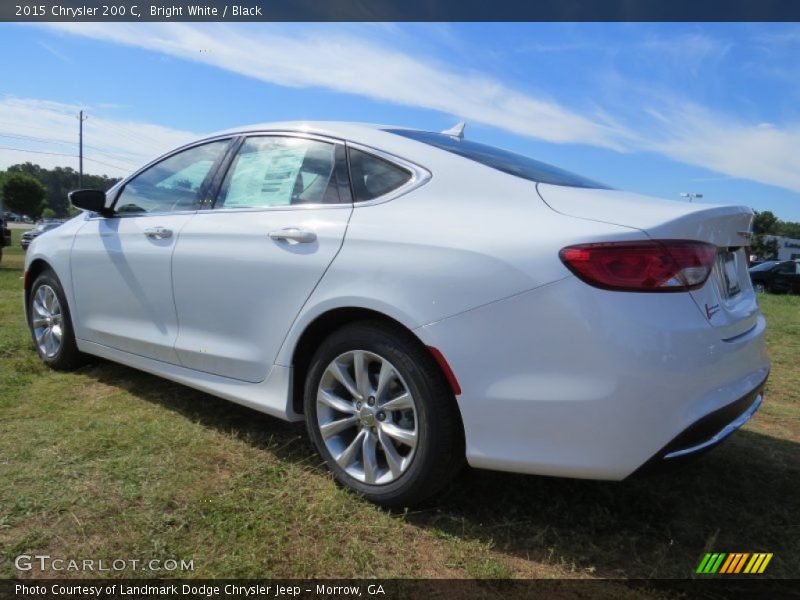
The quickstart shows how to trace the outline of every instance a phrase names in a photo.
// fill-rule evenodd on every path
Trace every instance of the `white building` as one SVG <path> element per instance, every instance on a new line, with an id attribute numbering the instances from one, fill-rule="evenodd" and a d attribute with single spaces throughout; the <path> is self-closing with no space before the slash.
<path id="1" fill-rule="evenodd" d="M 800 239 L 796 239 L 780 236 L 763 236 L 767 239 L 775 239 L 778 243 L 778 253 L 777 260 L 781 261 L 797 259 L 800 259 Z"/>

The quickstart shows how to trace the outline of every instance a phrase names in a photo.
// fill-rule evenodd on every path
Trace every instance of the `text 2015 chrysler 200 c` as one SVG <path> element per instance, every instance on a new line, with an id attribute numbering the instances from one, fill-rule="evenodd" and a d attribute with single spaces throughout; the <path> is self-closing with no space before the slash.
<path id="1" fill-rule="evenodd" d="M 145 370 L 287 420 L 305 419 L 311 437 L 338 481 L 385 506 L 412 504 L 442 488 L 464 460 L 476 467 L 539 474 L 616 480 L 705 451 L 745 422 L 759 407 L 769 366 L 764 340 L 765 323 L 748 277 L 745 252 L 752 216 L 751 209 L 663 201 L 621 192 L 528 158 L 464 139 L 459 128 L 443 133 L 342 123 L 286 123 L 242 128 L 187 145 L 151 163 L 109 190 L 73 192 L 71 201 L 86 212 L 33 241 L 25 259 L 25 305 L 32 334 L 42 359 L 56 369 L 73 368 L 85 352 Z"/>

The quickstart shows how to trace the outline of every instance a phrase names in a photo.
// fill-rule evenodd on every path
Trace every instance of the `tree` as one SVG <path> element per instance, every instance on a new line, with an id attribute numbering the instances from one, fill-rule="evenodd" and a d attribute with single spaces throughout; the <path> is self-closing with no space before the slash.
<path id="1" fill-rule="evenodd" d="M 762 260 L 776 259 L 779 251 L 777 239 L 768 239 L 764 236 L 777 234 L 778 218 L 770 211 L 763 211 L 761 212 L 756 212 L 753 222 L 753 238 L 751 242 L 750 253 L 755 255 Z"/>
<path id="2" fill-rule="evenodd" d="M 78 172 L 69 167 L 55 167 L 51 169 L 47 169 L 33 163 L 28 162 L 14 165 L 7 168 L 7 173 L 24 173 L 32 176 L 41 182 L 47 188 L 46 205 L 56 212 L 56 216 L 63 217 L 69 215 L 69 204 L 67 194 L 78 187 Z M 97 189 L 106 190 L 119 180 L 102 175 L 83 174 L 83 187 L 87 189 Z"/>
<path id="3" fill-rule="evenodd" d="M 5 210 L 27 215 L 33 218 L 38 218 L 45 207 L 44 201 L 47 190 L 37 179 L 29 175 L 20 173 L 10 173 L 5 176 L 2 185 L 2 195 L 4 200 Z"/>
<path id="4" fill-rule="evenodd" d="M 754 218 L 753 225 L 753 232 L 756 236 L 761 235 L 775 234 L 778 223 L 777 217 L 770 211 L 763 211 L 761 212 L 757 212 Z"/>
<path id="5" fill-rule="evenodd" d="M 768 239 L 763 236 L 754 236 L 750 249 L 750 253 L 756 255 L 759 259 L 766 260 L 772 260 L 777 259 L 779 249 L 778 240 L 774 238 Z"/>
<path id="6" fill-rule="evenodd" d="M 47 207 L 42 210 L 41 217 L 44 219 L 52 219 L 56 217 L 56 214 L 54 210 L 48 207 Z"/>

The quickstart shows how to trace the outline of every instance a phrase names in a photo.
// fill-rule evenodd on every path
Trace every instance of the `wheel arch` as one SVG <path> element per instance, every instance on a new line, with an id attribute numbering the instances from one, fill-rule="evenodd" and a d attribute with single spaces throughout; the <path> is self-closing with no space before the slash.
<path id="1" fill-rule="evenodd" d="M 30 264 L 24 274 L 23 284 L 24 292 L 24 298 L 26 314 L 26 319 L 29 311 L 30 295 L 30 291 L 33 284 L 37 277 L 42 273 L 48 270 L 55 272 L 51 264 L 41 258 L 35 258 Z"/>
<path id="2" fill-rule="evenodd" d="M 324 339 L 340 328 L 349 324 L 361 321 L 381 322 L 407 334 L 428 351 L 445 383 L 453 394 L 453 402 L 460 391 L 451 370 L 445 359 L 437 349 L 428 347 L 411 328 L 394 318 L 376 310 L 362 307 L 351 306 L 330 309 L 315 317 L 304 329 L 297 339 L 291 354 L 292 380 L 290 395 L 291 409 L 298 415 L 303 414 L 303 390 L 307 371 L 315 350 Z"/>

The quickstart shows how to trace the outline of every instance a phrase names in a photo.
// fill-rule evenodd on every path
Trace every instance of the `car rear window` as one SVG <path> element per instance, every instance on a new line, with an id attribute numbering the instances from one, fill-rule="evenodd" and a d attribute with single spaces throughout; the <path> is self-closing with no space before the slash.
<path id="1" fill-rule="evenodd" d="M 534 159 L 512 152 L 481 143 L 460 139 L 445 134 L 415 130 L 395 129 L 388 129 L 384 131 L 415 140 L 458 155 L 506 173 L 535 182 L 572 187 L 603 189 L 610 189 L 609 186 Z"/>

